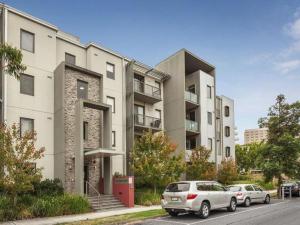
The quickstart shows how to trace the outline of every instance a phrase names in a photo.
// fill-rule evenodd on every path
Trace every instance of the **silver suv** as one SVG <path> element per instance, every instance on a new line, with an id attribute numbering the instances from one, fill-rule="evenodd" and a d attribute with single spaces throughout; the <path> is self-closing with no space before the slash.
<path id="1" fill-rule="evenodd" d="M 193 213 L 203 218 L 209 217 L 211 210 L 216 209 L 223 208 L 227 208 L 228 211 L 233 212 L 236 210 L 237 201 L 236 197 L 234 193 L 225 189 L 220 183 L 213 181 L 182 181 L 169 184 L 165 190 L 161 197 L 161 204 L 164 209 L 172 216 L 176 216 L 180 213 Z"/>

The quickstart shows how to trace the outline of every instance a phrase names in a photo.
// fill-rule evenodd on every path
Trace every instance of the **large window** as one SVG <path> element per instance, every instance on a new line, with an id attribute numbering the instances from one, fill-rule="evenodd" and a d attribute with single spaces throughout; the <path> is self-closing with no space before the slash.
<path id="1" fill-rule="evenodd" d="M 88 140 L 88 122 L 84 121 L 83 124 L 83 138 L 84 140 Z"/>
<path id="2" fill-rule="evenodd" d="M 225 126 L 225 135 L 226 137 L 230 137 L 230 127 L 229 126 Z"/>
<path id="3" fill-rule="evenodd" d="M 81 80 L 77 80 L 77 97 L 83 99 L 87 99 L 88 97 L 88 82 L 83 81 Z"/>
<path id="4" fill-rule="evenodd" d="M 23 74 L 21 74 L 20 77 L 20 93 L 23 94 L 34 96 L 34 77 L 29 75 Z"/>
<path id="5" fill-rule="evenodd" d="M 67 53 L 65 53 L 65 62 L 69 64 L 75 65 L 76 63 L 76 57 L 74 55 Z"/>
<path id="6" fill-rule="evenodd" d="M 208 85 L 207 86 L 207 98 L 211 99 L 212 97 L 212 87 Z"/>
<path id="7" fill-rule="evenodd" d="M 20 120 L 20 133 L 21 137 L 23 137 L 25 133 L 29 132 L 33 132 L 34 130 L 34 120 L 29 118 L 25 118 L 21 117 Z"/>
<path id="8" fill-rule="evenodd" d="M 229 117 L 230 115 L 230 110 L 229 106 L 225 106 L 224 109 L 224 111 L 225 117 Z"/>
<path id="9" fill-rule="evenodd" d="M 21 33 L 20 38 L 21 38 L 20 43 L 20 47 L 23 51 L 24 50 L 34 53 L 35 49 L 35 35 L 32 33 L 21 29 Z"/>
<path id="10" fill-rule="evenodd" d="M 115 65 L 107 62 L 106 67 L 107 78 L 114 79 L 115 79 Z"/>
<path id="11" fill-rule="evenodd" d="M 213 143 L 212 138 L 208 138 L 208 146 L 207 146 L 209 150 L 212 150 L 213 148 Z"/>
<path id="12" fill-rule="evenodd" d="M 186 140 L 186 149 L 188 150 L 192 150 L 196 148 L 197 143 L 196 138 L 190 138 Z"/>
<path id="13" fill-rule="evenodd" d="M 155 118 L 160 119 L 161 119 L 161 110 L 156 109 L 155 112 Z"/>
<path id="14" fill-rule="evenodd" d="M 230 148 L 228 145 L 225 149 L 225 155 L 227 158 L 231 156 Z"/>
<path id="15" fill-rule="evenodd" d="M 145 123 L 145 110 L 144 106 L 136 105 L 134 105 L 135 123 L 139 125 L 144 125 Z"/>
<path id="16" fill-rule="evenodd" d="M 209 125 L 212 125 L 212 113 L 211 112 L 207 112 L 208 122 Z"/>
<path id="17" fill-rule="evenodd" d="M 112 147 L 116 147 L 116 132 L 114 131 L 112 131 Z"/>
<path id="18" fill-rule="evenodd" d="M 113 97 L 107 96 L 107 104 L 110 105 L 111 105 L 112 109 L 112 113 L 115 113 L 115 98 Z"/>

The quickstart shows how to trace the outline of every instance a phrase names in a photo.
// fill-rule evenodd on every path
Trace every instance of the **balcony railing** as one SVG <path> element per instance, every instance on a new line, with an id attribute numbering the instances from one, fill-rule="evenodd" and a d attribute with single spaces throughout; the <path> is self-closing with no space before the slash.
<path id="1" fill-rule="evenodd" d="M 198 95 L 194 93 L 187 91 L 185 91 L 185 100 L 193 103 L 198 104 Z"/>
<path id="2" fill-rule="evenodd" d="M 134 81 L 134 91 L 150 96 L 156 98 L 160 99 L 161 97 L 161 89 L 151 85 L 147 84 L 136 79 Z"/>
<path id="3" fill-rule="evenodd" d="M 194 121 L 193 121 L 186 119 L 186 130 L 194 132 L 199 132 L 199 127 L 198 122 Z"/>
<path id="4" fill-rule="evenodd" d="M 161 129 L 161 119 L 153 117 L 147 116 L 140 114 L 135 114 L 134 117 L 134 121 L 135 125 L 140 126 L 142 126 L 155 129 Z"/>

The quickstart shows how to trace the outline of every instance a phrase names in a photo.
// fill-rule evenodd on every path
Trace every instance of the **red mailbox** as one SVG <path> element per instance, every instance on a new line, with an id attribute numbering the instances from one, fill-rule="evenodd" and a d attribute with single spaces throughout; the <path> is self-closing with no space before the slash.
<path id="1" fill-rule="evenodd" d="M 121 201 L 125 206 L 130 207 L 134 207 L 134 177 L 132 176 L 123 176 L 121 177 L 113 177 L 113 195 Z"/>

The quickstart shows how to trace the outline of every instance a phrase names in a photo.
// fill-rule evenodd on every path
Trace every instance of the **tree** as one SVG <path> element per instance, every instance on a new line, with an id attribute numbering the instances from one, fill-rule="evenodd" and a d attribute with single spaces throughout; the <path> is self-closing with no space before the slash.
<path id="1" fill-rule="evenodd" d="M 236 158 L 237 168 L 239 172 L 244 171 L 244 172 L 248 172 L 251 169 L 259 169 L 259 166 L 258 157 L 260 153 L 261 148 L 266 144 L 262 142 L 260 143 L 253 143 L 242 145 L 236 145 L 236 149 L 235 154 L 236 152 Z"/>
<path id="2" fill-rule="evenodd" d="M 234 160 L 230 158 L 231 159 L 226 159 L 222 160 L 221 164 L 219 166 L 217 175 L 218 179 L 218 181 L 224 184 L 225 185 L 232 184 L 233 181 L 237 179 L 237 170 L 236 165 Z"/>
<path id="3" fill-rule="evenodd" d="M 16 48 L 14 48 L 6 44 L 2 44 L 1 46 L 0 44 L 0 58 L 3 59 L 4 63 L 1 67 L 6 73 L 18 79 L 19 79 L 21 73 L 25 71 L 26 69 L 26 67 L 23 63 L 22 65 L 22 60 L 23 56 L 20 50 Z"/>
<path id="4" fill-rule="evenodd" d="M 299 176 L 300 162 L 299 164 L 300 148 L 300 141 L 299 137 L 300 131 L 300 101 L 290 104 L 288 104 L 284 95 L 277 96 L 275 104 L 269 108 L 268 116 L 259 120 L 259 126 L 268 128 L 268 140 L 266 145 L 262 149 L 260 157 L 260 163 L 265 176 L 268 182 L 274 178 L 278 178 L 278 187 L 280 188 L 283 179 L 282 176 L 283 174 L 292 178 Z M 280 189 L 278 189 L 278 194 L 280 197 Z"/>
<path id="5" fill-rule="evenodd" d="M 2 168 L 0 175 L 0 187 L 8 194 L 12 197 L 15 204 L 16 204 L 17 196 L 22 193 L 33 190 L 33 183 L 39 182 L 41 178 L 41 168 L 34 168 L 32 163 L 39 159 L 43 156 L 44 148 L 38 149 L 35 148 L 36 135 L 35 132 L 27 132 L 21 136 L 20 131 L 15 124 L 10 128 L 5 125 L 0 125 L 0 153 L 1 159 L 0 164 L 0 168 Z"/>
<path id="6" fill-rule="evenodd" d="M 139 138 L 135 142 L 135 144 L 131 156 L 131 166 L 133 170 L 137 184 L 146 186 L 153 187 L 155 194 L 158 187 L 177 180 L 185 170 L 185 163 L 183 154 L 175 155 L 176 145 L 172 144 L 164 133 L 158 133 L 154 134 L 150 131 L 145 133 Z"/>
<path id="7" fill-rule="evenodd" d="M 202 146 L 200 146 L 193 150 L 192 149 L 192 153 L 189 158 L 189 162 L 187 166 L 187 172 L 186 170 L 187 179 L 194 180 L 214 180 L 216 177 L 216 171 L 215 164 L 210 162 L 209 161 L 210 156 L 212 151 Z"/>

